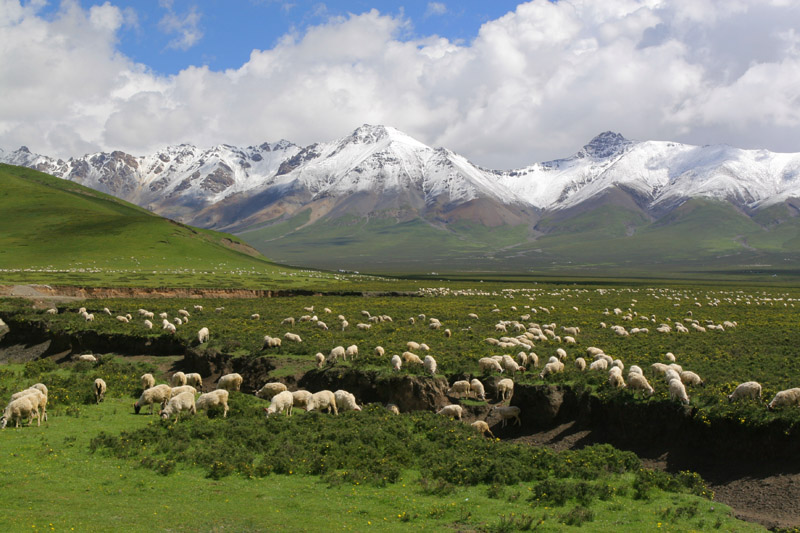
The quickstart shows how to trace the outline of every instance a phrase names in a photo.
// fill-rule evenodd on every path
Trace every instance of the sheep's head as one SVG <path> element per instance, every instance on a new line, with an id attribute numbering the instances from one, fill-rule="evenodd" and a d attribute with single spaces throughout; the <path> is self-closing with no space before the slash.
<path id="1" fill-rule="evenodd" d="M 139 414 L 141 408 L 136 401 L 133 405 L 135 413 L 135 414 Z"/>
<path id="2" fill-rule="evenodd" d="M 0 419 L 0 429 L 4 429 L 6 427 L 7 423 L 7 419 L 4 414 L 4 416 L 1 418 Z"/>

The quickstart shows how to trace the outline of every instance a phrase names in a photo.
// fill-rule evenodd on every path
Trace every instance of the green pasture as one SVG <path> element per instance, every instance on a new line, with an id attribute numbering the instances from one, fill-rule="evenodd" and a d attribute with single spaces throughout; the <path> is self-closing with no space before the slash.
<path id="1" fill-rule="evenodd" d="M 692 530 L 757 531 L 761 527 L 735 520 L 729 508 L 712 500 L 700 477 L 687 472 L 674 475 L 642 469 L 637 456 L 603 445 L 562 453 L 482 437 L 465 424 L 425 412 L 391 415 L 378 405 L 336 416 L 302 412 L 266 419 L 261 408 L 267 403 L 245 394 L 231 393 L 231 412 L 225 420 L 215 412 L 166 422 L 147 414 L 134 415 L 131 405 L 139 392 L 135 384 L 141 372 L 154 367 L 104 355 L 97 365 L 38 362 L 0 367 L 0 386 L 3 396 L 39 381 L 50 384 L 49 420 L 37 426 L 0 430 L 0 474 L 4 481 L 3 528 L 7 531 L 140 531 L 144 529 L 188 531 L 258 531 L 275 528 L 284 531 L 356 531 L 467 530 L 492 532 L 526 530 L 559 531 L 578 525 L 596 531 Z M 94 377 L 102 377 L 110 384 L 106 400 L 97 406 L 90 392 Z"/>

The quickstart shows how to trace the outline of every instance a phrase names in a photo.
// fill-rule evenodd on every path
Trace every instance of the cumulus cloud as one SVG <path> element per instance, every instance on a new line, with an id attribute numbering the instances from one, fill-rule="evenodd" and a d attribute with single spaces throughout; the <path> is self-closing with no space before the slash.
<path id="1" fill-rule="evenodd" d="M 0 146 L 11 149 L 25 143 L 33 150 L 64 157 L 96 149 L 120 149 L 141 155 L 169 143 L 191 142 L 206 146 L 223 142 L 244 145 L 285 138 L 299 144 L 333 140 L 363 123 L 390 124 L 429 144 L 445 146 L 491 168 L 510 168 L 571 154 L 599 132 L 611 129 L 634 139 L 665 139 L 699 144 L 718 143 L 780 151 L 799 151 L 794 139 L 800 138 L 800 109 L 797 104 L 800 81 L 800 13 L 784 0 L 739 0 L 722 4 L 708 0 L 561 0 L 556 3 L 534 0 L 483 26 L 469 44 L 434 36 L 413 39 L 412 23 L 403 15 L 385 15 L 376 10 L 329 19 L 300 33 L 288 33 L 269 49 L 252 51 L 248 60 L 238 68 L 220 71 L 193 65 L 172 76 L 159 76 L 121 54 L 116 47 L 117 33 L 127 14 L 109 3 L 86 10 L 68 1 L 55 17 L 41 18 L 36 4 L 0 0 L 0 137 Z"/>
<path id="2" fill-rule="evenodd" d="M 196 6 L 191 6 L 189 10 L 185 13 L 181 14 L 176 13 L 173 9 L 173 4 L 172 0 L 161 0 L 160 5 L 166 9 L 166 13 L 159 22 L 159 28 L 168 35 L 177 34 L 177 36 L 168 43 L 167 47 L 175 49 L 187 50 L 199 42 L 203 38 L 203 33 L 200 27 L 200 22 L 202 15 Z"/>
<path id="3" fill-rule="evenodd" d="M 445 4 L 441 2 L 428 2 L 424 16 L 428 17 L 436 15 L 443 15 L 447 13 L 447 8 Z"/>

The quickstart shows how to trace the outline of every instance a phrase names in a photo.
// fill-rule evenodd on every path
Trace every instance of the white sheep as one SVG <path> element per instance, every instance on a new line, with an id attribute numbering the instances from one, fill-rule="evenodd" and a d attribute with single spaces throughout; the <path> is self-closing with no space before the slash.
<path id="1" fill-rule="evenodd" d="M 150 414 L 153 414 L 153 403 L 160 404 L 170 399 L 172 390 L 170 386 L 165 384 L 160 384 L 144 390 L 141 396 L 133 405 L 136 415 L 140 412 L 141 406 L 150 405 Z"/>
<path id="2" fill-rule="evenodd" d="M 406 364 L 416 364 L 423 365 L 423 360 L 417 355 L 413 353 L 407 351 L 402 353 L 402 358 Z"/>
<path id="3" fill-rule="evenodd" d="M 293 400 L 293 407 L 297 407 L 305 409 L 310 398 L 311 398 L 312 394 L 311 392 L 304 390 L 298 390 L 292 392 Z"/>
<path id="4" fill-rule="evenodd" d="M 419 346 L 421 351 L 425 351 L 426 352 L 430 351 L 430 349 L 428 345 L 424 343 L 420 343 Z"/>
<path id="5" fill-rule="evenodd" d="M 623 379 L 622 374 L 622 370 L 618 367 L 612 367 L 609 371 L 608 383 L 611 387 L 618 388 L 624 388 L 626 385 Z"/>
<path id="6" fill-rule="evenodd" d="M 627 386 L 632 390 L 641 390 L 646 392 L 650 396 L 654 395 L 654 390 L 645 377 L 642 373 L 630 371 L 628 377 Z"/>
<path id="7" fill-rule="evenodd" d="M 629 370 L 629 373 L 637 373 L 643 375 L 643 370 L 637 365 L 632 365 Z"/>
<path id="8" fill-rule="evenodd" d="M 123 323 L 129 323 L 129 319 L 125 316 L 116 316 L 116 320 Z"/>
<path id="9" fill-rule="evenodd" d="M 104 395 L 107 390 L 107 386 L 105 381 L 101 378 L 94 379 L 93 390 L 95 395 L 96 401 L 98 404 L 104 399 Z"/>
<path id="10" fill-rule="evenodd" d="M 533 352 L 529 352 L 527 356 L 529 366 L 538 368 L 539 360 L 539 358 L 537 354 Z"/>
<path id="11" fill-rule="evenodd" d="M 250 318 L 254 320 L 259 320 L 260 318 L 260 314 L 256 313 L 252 313 L 254 314 L 251 314 Z"/>
<path id="12" fill-rule="evenodd" d="M 39 413 L 33 399 L 29 396 L 23 396 L 12 401 L 7 405 L 0 420 L 0 428 L 4 429 L 10 421 L 15 421 L 15 427 L 19 427 L 21 421 L 25 418 L 29 418 L 29 426 L 32 425 L 33 419 L 38 418 L 40 425 Z"/>
<path id="13" fill-rule="evenodd" d="M 187 381 L 186 376 L 182 371 L 178 371 L 171 376 L 170 383 L 171 387 L 176 387 L 186 385 Z"/>
<path id="14" fill-rule="evenodd" d="M 347 360 L 349 356 L 350 360 L 355 360 L 355 359 L 358 355 L 358 349 L 357 345 L 349 345 L 345 350 L 345 355 L 344 359 Z"/>
<path id="15" fill-rule="evenodd" d="M 335 391 L 334 395 L 337 407 L 339 411 L 346 411 L 350 410 L 355 411 L 361 411 L 361 407 L 357 403 L 354 395 L 346 390 L 339 390 Z"/>
<path id="16" fill-rule="evenodd" d="M 471 389 L 470 382 L 465 380 L 460 380 L 454 382 L 447 393 L 453 395 L 458 394 L 459 396 L 463 395 L 470 396 L 470 391 Z"/>
<path id="17" fill-rule="evenodd" d="M 510 400 L 513 394 L 514 386 L 514 381 L 508 378 L 505 378 L 498 381 L 496 388 L 496 394 L 502 403 L 503 402 Z"/>
<path id="18" fill-rule="evenodd" d="M 685 387 L 682 382 L 678 379 L 674 379 L 669 382 L 669 389 L 670 399 L 679 401 L 685 404 L 689 404 L 690 400 L 686 392 Z"/>
<path id="19" fill-rule="evenodd" d="M 728 401 L 731 402 L 744 398 L 761 399 L 762 387 L 758 382 L 752 381 L 748 381 L 738 385 L 731 394 L 727 396 Z"/>
<path id="20" fill-rule="evenodd" d="M 421 349 L 421 345 L 418 343 L 414 341 L 408 341 L 406 344 L 408 351 L 418 351 Z"/>
<path id="21" fill-rule="evenodd" d="M 189 385 L 183 385 L 175 387 L 171 387 L 171 397 L 175 397 L 179 394 L 186 392 L 190 392 L 195 395 L 197 394 L 197 390 L 193 386 Z"/>
<path id="22" fill-rule="evenodd" d="M 10 399 L 10 403 L 24 397 L 29 397 L 33 405 L 37 410 L 37 424 L 40 425 L 42 417 L 47 422 L 47 410 L 46 410 L 48 398 L 46 388 L 43 389 L 39 388 L 45 386 L 42 384 L 36 384 L 36 385 L 12 395 Z"/>
<path id="23" fill-rule="evenodd" d="M 175 334 L 176 332 L 176 327 L 174 324 L 168 323 L 164 326 L 163 330 L 164 329 L 166 329 L 168 333 Z"/>
<path id="24" fill-rule="evenodd" d="M 665 358 L 669 361 L 673 363 L 677 360 L 676 359 L 673 353 L 669 352 L 668 351 L 665 355 Z"/>
<path id="25" fill-rule="evenodd" d="M 398 415 L 400 414 L 399 408 L 394 404 L 388 404 L 385 406 L 387 410 L 393 414 Z"/>
<path id="26" fill-rule="evenodd" d="M 482 373 L 488 373 L 493 371 L 502 373 L 504 370 L 501 365 L 498 361 L 492 358 L 483 357 L 479 359 L 478 363 L 480 369 Z"/>
<path id="27" fill-rule="evenodd" d="M 289 332 L 288 332 L 284 334 L 284 338 L 288 341 L 299 343 L 303 342 L 302 341 L 301 337 L 299 335 Z"/>
<path id="28" fill-rule="evenodd" d="M 284 318 L 281 322 L 281 325 L 290 325 L 290 327 L 294 327 L 295 323 L 295 318 L 293 317 L 286 317 L 288 318 Z"/>
<path id="29" fill-rule="evenodd" d="M 653 363 L 651 366 L 655 373 L 658 373 L 665 374 L 669 367 L 665 364 L 661 363 Z"/>
<path id="30" fill-rule="evenodd" d="M 679 373 L 682 382 L 688 385 L 697 386 L 702 386 L 704 383 L 699 375 L 691 371 L 683 371 Z"/>
<path id="31" fill-rule="evenodd" d="M 90 354 L 83 354 L 78 357 L 78 361 L 81 362 L 86 362 L 95 363 L 98 361 L 97 360 L 94 355 Z"/>
<path id="32" fill-rule="evenodd" d="M 224 389 L 230 391 L 239 391 L 242 383 L 243 379 L 241 375 L 237 373 L 230 373 L 232 374 L 227 374 L 220 377 L 217 384 L 217 389 Z"/>
<path id="33" fill-rule="evenodd" d="M 326 359 L 324 355 L 320 352 L 315 353 L 315 358 L 316 366 L 318 369 L 322 368 L 324 364 Z"/>
<path id="34" fill-rule="evenodd" d="M 445 406 L 437 412 L 437 414 L 446 416 L 452 418 L 457 418 L 458 420 L 462 420 L 462 415 L 463 409 L 461 405 L 455 404 Z"/>
<path id="35" fill-rule="evenodd" d="M 208 327 L 204 327 L 199 330 L 197 334 L 198 342 L 202 344 L 203 343 L 208 342 L 210 333 Z"/>
<path id="36" fill-rule="evenodd" d="M 385 349 L 381 346 L 376 346 L 376 348 L 374 350 L 374 355 L 378 357 L 383 357 L 385 354 Z"/>
<path id="37" fill-rule="evenodd" d="M 181 412 L 187 411 L 194 415 L 196 413 L 195 394 L 189 391 L 187 391 L 170 398 L 165 407 L 161 410 L 159 414 L 164 421 L 174 414 L 176 417 L 176 423 L 179 418 Z"/>
<path id="38" fill-rule="evenodd" d="M 392 356 L 391 361 L 391 365 L 393 370 L 396 371 L 400 371 L 402 364 L 402 360 L 400 356 L 396 354 Z"/>
<path id="39" fill-rule="evenodd" d="M 578 370 L 580 371 L 584 371 L 587 365 L 585 359 L 582 357 L 577 357 L 575 361 L 575 365 Z"/>
<path id="40" fill-rule="evenodd" d="M 153 323 L 149 320 L 144 320 L 144 325 L 146 329 L 152 329 L 153 327 Z"/>
<path id="41" fill-rule="evenodd" d="M 495 406 L 489 411 L 489 415 L 495 411 L 500 415 L 502 421 L 501 423 L 501 427 L 505 427 L 508 420 L 515 419 L 516 423 L 521 426 L 521 420 L 519 416 L 521 412 L 520 408 L 516 406 Z"/>
<path id="42" fill-rule="evenodd" d="M 559 359 L 563 361 L 567 356 L 567 354 L 565 350 L 561 348 L 556 349 L 556 353 Z"/>
<path id="43" fill-rule="evenodd" d="M 191 316 L 190 315 L 188 311 L 184 309 L 179 309 L 178 312 L 178 314 L 182 316 L 187 318 Z"/>
<path id="44" fill-rule="evenodd" d="M 267 417 L 277 413 L 283 413 L 287 416 L 291 416 L 294 403 L 294 398 L 291 392 L 285 390 L 272 397 L 270 405 L 263 410 L 266 412 Z"/>
<path id="45" fill-rule="evenodd" d="M 254 395 L 258 397 L 267 400 L 271 399 L 278 394 L 287 390 L 287 388 L 285 384 L 278 382 L 270 382 L 272 383 L 267 383 L 259 390 Z"/>
<path id="46" fill-rule="evenodd" d="M 332 349 L 327 357 L 327 363 L 332 364 L 336 363 L 339 357 L 346 359 L 346 349 L 342 346 L 337 346 Z"/>
<path id="47" fill-rule="evenodd" d="M 190 373 L 185 375 L 186 379 L 186 384 L 195 387 L 199 390 L 202 390 L 203 386 L 202 376 L 198 373 Z"/>
<path id="48" fill-rule="evenodd" d="M 768 406 L 769 411 L 773 410 L 777 407 L 782 407 L 796 405 L 800 402 L 800 388 L 792 388 L 785 390 L 779 391 L 770 402 Z"/>
<path id="49" fill-rule="evenodd" d="M 144 389 L 152 388 L 155 384 L 155 379 L 151 373 L 145 373 L 140 378 L 143 391 Z"/>
<path id="50" fill-rule="evenodd" d="M 203 394 L 196 400 L 196 409 L 199 410 L 208 410 L 213 407 L 218 406 L 223 406 L 223 418 L 225 418 L 229 411 L 228 401 L 229 395 L 228 391 L 223 389 L 218 389 L 213 391 Z"/>
<path id="51" fill-rule="evenodd" d="M 563 372 L 564 368 L 564 364 L 557 360 L 555 361 L 551 361 L 546 364 L 543 369 L 539 376 L 542 380 L 551 374 Z"/>
<path id="52" fill-rule="evenodd" d="M 589 370 L 604 371 L 608 370 L 608 363 L 606 359 L 598 359 L 594 361 L 589 365 Z"/>
<path id="53" fill-rule="evenodd" d="M 371 324 L 361 323 L 357 323 L 356 327 L 360 330 L 365 331 L 369 330 L 371 328 Z"/>
<path id="54" fill-rule="evenodd" d="M 311 398 L 308 399 L 306 407 L 306 411 L 309 412 L 315 410 L 327 410 L 328 414 L 332 410 L 334 414 L 338 415 L 338 410 L 334 393 L 329 390 L 323 390 L 312 394 Z"/>
<path id="55" fill-rule="evenodd" d="M 435 375 L 437 368 L 437 364 L 434 358 L 430 355 L 426 355 L 423 361 L 423 366 L 426 372 L 430 373 L 431 375 Z"/>
<path id="56" fill-rule="evenodd" d="M 603 354 L 604 350 L 601 349 L 596 347 L 588 347 L 586 350 L 587 356 L 591 357 L 595 357 L 596 355 Z"/>
<path id="57" fill-rule="evenodd" d="M 477 420 L 473 422 L 470 425 L 478 431 L 485 437 L 486 433 L 490 434 L 492 438 L 496 438 L 490 429 L 488 423 L 482 420 Z"/>
<path id="58" fill-rule="evenodd" d="M 485 400 L 485 389 L 483 383 L 476 378 L 473 378 L 470 382 L 471 389 L 475 394 L 476 399 Z"/>
<path id="59" fill-rule="evenodd" d="M 668 383 L 671 381 L 675 380 L 682 381 L 679 373 L 674 370 L 675 369 L 668 368 L 665 373 L 664 376 L 666 382 Z"/>
<path id="60" fill-rule="evenodd" d="M 281 347 L 282 343 L 281 338 L 277 337 L 272 337 L 268 335 L 264 335 L 263 344 L 262 349 L 268 348 Z"/>

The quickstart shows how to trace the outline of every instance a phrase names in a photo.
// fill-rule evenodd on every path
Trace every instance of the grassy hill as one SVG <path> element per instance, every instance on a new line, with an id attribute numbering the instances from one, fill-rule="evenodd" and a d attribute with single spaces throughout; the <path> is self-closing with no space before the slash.
<path id="1" fill-rule="evenodd" d="M 65 281 L 72 283 L 149 285 L 237 287 L 243 276 L 261 276 L 266 281 L 280 279 L 280 272 L 297 272 L 272 263 L 240 239 L 231 235 L 191 227 L 160 217 L 132 204 L 74 183 L 22 167 L 0 165 L 0 267 L 0 283 Z"/>

